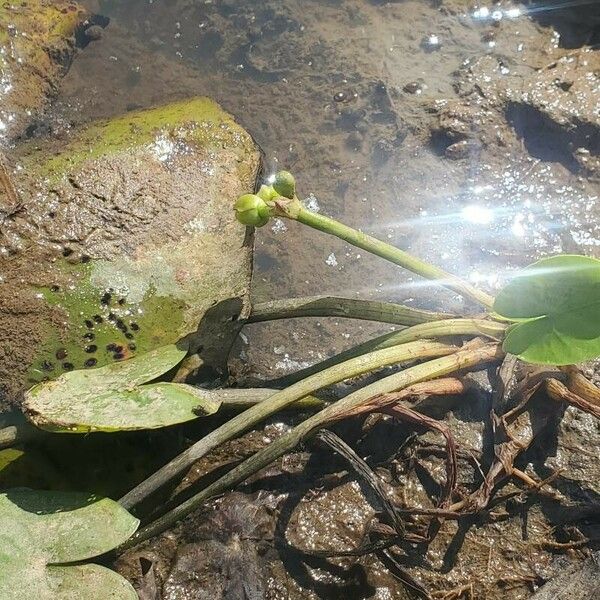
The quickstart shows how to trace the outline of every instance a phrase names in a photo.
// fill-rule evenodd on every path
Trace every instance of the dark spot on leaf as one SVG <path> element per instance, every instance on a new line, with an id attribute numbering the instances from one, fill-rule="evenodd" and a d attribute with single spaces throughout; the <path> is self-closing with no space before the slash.
<path id="1" fill-rule="evenodd" d="M 94 315 L 93 320 L 97 323 L 99 324 L 103 322 L 103 318 L 99 315 Z"/>
<path id="2" fill-rule="evenodd" d="M 109 343 L 106 347 L 106 350 L 110 352 L 116 351 L 117 347 L 117 345 L 113 343 Z"/>
<path id="3" fill-rule="evenodd" d="M 85 351 L 87 353 L 95 353 L 97 350 L 98 349 L 96 345 L 92 344 L 93 345 L 86 346 Z"/>
<path id="4" fill-rule="evenodd" d="M 131 322 L 130 325 L 131 329 L 135 331 L 138 331 L 140 328 L 138 324 L 134 322 Z"/>
<path id="5" fill-rule="evenodd" d="M 114 359 L 116 360 L 120 360 L 124 358 L 124 354 L 120 352 L 114 354 Z"/>
<path id="6" fill-rule="evenodd" d="M 95 339 L 95 334 L 90 332 L 84 334 L 83 338 L 89 341 L 91 341 Z"/>
<path id="7" fill-rule="evenodd" d="M 50 288 L 51 291 L 55 293 L 59 291 L 60 291 L 60 287 L 57 285 L 52 285 Z"/>
<path id="8" fill-rule="evenodd" d="M 134 335 L 132 333 L 126 332 L 125 335 L 126 338 L 129 339 L 134 339 Z"/>
<path id="9" fill-rule="evenodd" d="M 133 351 L 137 350 L 136 349 L 136 344 L 134 343 L 129 343 L 128 346 L 129 349 Z"/>
<path id="10" fill-rule="evenodd" d="M 118 300 L 118 304 L 120 305 L 124 305 L 126 301 L 125 298 L 121 298 Z"/>
<path id="11" fill-rule="evenodd" d="M 86 263 L 90 261 L 91 259 L 91 257 L 87 255 L 82 255 L 80 259 L 81 263 Z"/>
<path id="12" fill-rule="evenodd" d="M 67 352 L 65 348 L 60 348 L 56 351 L 55 355 L 58 360 L 64 360 L 67 356 Z"/>
<path id="13" fill-rule="evenodd" d="M 94 324 L 92 320 L 86 319 L 85 322 L 86 327 L 90 329 L 92 329 L 94 326 Z"/>
<path id="14" fill-rule="evenodd" d="M 90 367 L 94 367 L 97 363 L 97 359 L 93 358 L 92 358 L 85 360 L 84 366 L 89 368 Z"/>
<path id="15" fill-rule="evenodd" d="M 114 321 L 116 320 L 116 316 L 113 312 L 109 313 L 108 318 L 109 321 Z"/>
<path id="16" fill-rule="evenodd" d="M 54 364 L 49 361 L 45 360 L 47 361 L 43 361 L 42 365 L 41 365 L 43 370 L 48 371 L 52 371 L 54 368 Z"/>
<path id="17" fill-rule="evenodd" d="M 69 362 L 66 362 L 62 364 L 63 369 L 69 371 L 70 371 L 74 369 L 74 365 L 73 364 Z"/>
<path id="18" fill-rule="evenodd" d="M 62 255 L 65 257 L 67 257 L 73 254 L 73 250 L 67 247 L 64 247 L 62 251 Z"/>

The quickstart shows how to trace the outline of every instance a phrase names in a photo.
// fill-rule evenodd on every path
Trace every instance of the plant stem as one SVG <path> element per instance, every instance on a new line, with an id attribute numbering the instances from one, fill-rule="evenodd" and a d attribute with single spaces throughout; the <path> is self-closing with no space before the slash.
<path id="1" fill-rule="evenodd" d="M 227 490 L 268 465 L 296 446 L 317 430 L 326 426 L 376 396 L 398 390 L 423 381 L 443 376 L 456 371 L 502 358 L 503 354 L 499 344 L 488 344 L 473 348 L 468 348 L 447 356 L 426 362 L 390 376 L 358 390 L 306 420 L 289 432 L 280 437 L 233 469 L 203 490 L 134 535 L 119 550 L 124 550 L 161 533 L 198 508 L 208 499 Z"/>
<path id="2" fill-rule="evenodd" d="M 264 388 L 229 388 L 225 389 L 219 389 L 217 398 L 221 401 L 221 406 L 220 410 L 231 410 L 236 411 L 245 410 L 254 406 L 266 400 L 281 391 L 280 389 Z M 326 402 L 314 396 L 308 395 L 285 407 L 294 410 L 309 410 L 320 409 L 324 407 Z"/>
<path id="3" fill-rule="evenodd" d="M 253 305 L 249 319 L 250 323 L 282 319 L 302 317 L 340 317 L 382 322 L 408 326 L 450 318 L 455 315 L 415 309 L 398 304 L 383 302 L 328 296 L 314 296 L 272 301 Z"/>
<path id="4" fill-rule="evenodd" d="M 373 352 L 350 360 L 309 377 L 283 390 L 260 403 L 237 415 L 194 444 L 124 496 L 119 501 L 127 510 L 139 503 L 160 487 L 188 468 L 197 460 L 219 445 L 239 435 L 273 414 L 317 390 L 332 384 L 373 370 L 383 366 L 435 356 L 441 356 L 455 352 L 458 348 L 436 342 L 415 342 Z"/>
<path id="5" fill-rule="evenodd" d="M 497 340 L 503 338 L 507 325 L 500 323 L 482 319 L 444 319 L 446 320 L 417 325 L 398 331 L 388 333 L 358 345 L 316 364 L 269 382 L 270 386 L 277 387 L 288 386 L 297 381 L 324 369 L 365 353 L 421 339 L 434 338 L 449 336 L 474 335 L 483 335 Z"/>
<path id="6" fill-rule="evenodd" d="M 296 199 L 286 202 L 285 199 L 280 198 L 276 200 L 274 214 L 292 219 L 321 231 L 335 236 L 355 246 L 392 262 L 428 279 L 432 280 L 464 296 L 472 299 L 489 309 L 493 306 L 494 298 L 458 277 L 448 273 L 437 267 L 419 259 L 402 250 L 323 215 L 315 213 L 307 209 Z"/>

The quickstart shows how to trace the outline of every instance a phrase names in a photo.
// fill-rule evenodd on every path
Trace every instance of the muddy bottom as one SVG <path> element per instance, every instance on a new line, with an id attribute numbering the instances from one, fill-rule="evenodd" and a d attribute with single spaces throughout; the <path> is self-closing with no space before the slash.
<path id="1" fill-rule="evenodd" d="M 374 0 L 166 2 L 90 0 L 83 4 L 111 19 L 107 28 L 74 62 L 50 117 L 36 131 L 58 133 L 82 122 L 198 94 L 212 96 L 239 119 L 265 152 L 265 176 L 281 166 L 294 172 L 310 207 L 341 219 L 459 275 L 494 293 L 514 269 L 557 251 L 599 256 L 600 214 L 597 205 L 600 188 L 599 42 L 600 6 L 591 2 L 558 9 L 547 2 L 476 4 L 459 0 L 380 2 Z M 572 564 L 578 565 L 598 544 L 599 480 L 596 453 L 600 435 L 597 422 L 585 414 L 558 410 L 520 460 L 520 469 L 541 481 L 563 469 L 541 494 L 512 481 L 494 492 L 514 496 L 479 517 L 442 520 L 433 544 L 402 544 L 362 556 L 324 557 L 323 552 L 360 549 L 376 520 L 385 523 L 379 503 L 349 467 L 329 450 L 313 445 L 286 457 L 250 483 L 212 503 L 178 528 L 121 560 L 120 569 L 150 598 L 379 598 L 406 598 L 422 585 L 438 598 L 530 598 L 538 587 Z M 331 294 L 398 301 L 428 308 L 476 311 L 464 302 L 339 241 L 277 219 L 257 234 L 253 296 L 256 301 L 299 295 Z M 280 377 L 387 329 L 336 318 L 255 325 L 245 328 L 230 366 L 239 383 Z M 434 507 L 445 475 L 442 440 L 432 434 L 412 438 L 408 429 L 386 419 L 373 424 L 351 421 L 339 432 L 380 476 L 394 501 L 401 507 Z M 484 388 L 456 404 L 437 410 L 458 439 L 461 485 L 466 495 L 477 487 L 491 457 L 488 391 Z M 188 485 L 259 448 L 290 425 L 284 417 L 206 459 L 188 475 Z M 432 518 L 408 516 L 407 529 L 419 536 L 432 525 Z"/>

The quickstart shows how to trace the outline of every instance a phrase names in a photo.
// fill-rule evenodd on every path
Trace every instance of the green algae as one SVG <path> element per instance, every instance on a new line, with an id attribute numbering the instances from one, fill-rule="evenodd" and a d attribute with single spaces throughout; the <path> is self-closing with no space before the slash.
<path id="1" fill-rule="evenodd" d="M 0 109 L 0 118 L 6 125 L 5 135 L 11 138 L 18 138 L 31 123 L 33 114 L 42 111 L 50 97 L 56 92 L 58 80 L 65 72 L 75 49 L 75 33 L 87 14 L 77 3 L 67 0 L 14 0 L 0 4 L 0 70 L 4 84 L 8 83 Z"/>
<path id="2" fill-rule="evenodd" d="M 4 44 L 14 39 L 10 33 L 11 29 L 17 33 L 26 32 L 26 43 L 31 44 L 31 48 L 40 51 L 46 46 L 60 42 L 72 35 L 75 29 L 82 19 L 84 12 L 76 2 L 58 0 L 51 3 L 43 0 L 23 0 L 7 2 L 0 5 L 0 44 Z"/>
<path id="3" fill-rule="evenodd" d="M 37 288 L 48 304 L 59 308 L 70 326 L 64 330 L 49 328 L 44 342 L 38 350 L 38 356 L 28 372 L 28 384 L 34 384 L 73 369 L 101 366 L 117 360 L 126 359 L 160 346 L 175 342 L 182 336 L 183 318 L 185 302 L 169 295 L 158 295 L 151 285 L 139 302 L 131 302 L 126 295 L 112 288 L 98 288 L 91 283 L 92 264 L 72 265 L 65 262 L 62 267 L 71 277 L 72 284 L 65 289 Z"/>
<path id="4" fill-rule="evenodd" d="M 37 172 L 53 181 L 79 166 L 85 161 L 96 159 L 131 148 L 155 144 L 157 153 L 162 152 L 161 143 L 168 143 L 169 132 L 176 126 L 178 139 L 209 149 L 237 148 L 241 162 L 247 153 L 254 151 L 254 144 L 250 137 L 233 118 L 215 102 L 208 98 L 196 98 L 179 102 L 163 107 L 132 112 L 108 121 L 93 124 L 83 131 L 81 135 L 61 149 L 60 153 L 37 166 Z"/>

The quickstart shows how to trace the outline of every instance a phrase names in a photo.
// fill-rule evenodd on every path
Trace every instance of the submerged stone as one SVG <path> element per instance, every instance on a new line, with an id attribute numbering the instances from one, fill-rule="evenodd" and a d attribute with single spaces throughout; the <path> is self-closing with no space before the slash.
<path id="1" fill-rule="evenodd" d="M 234 219 L 232 205 L 239 194 L 254 186 L 260 163 L 259 151 L 250 136 L 213 101 L 201 98 L 134 113 L 89 126 L 54 148 L 55 142 L 24 144 L 19 161 L 23 177 L 16 182 L 25 200 L 23 207 L 3 223 L 0 232 L 0 395 L 13 402 L 24 388 L 69 370 L 96 367 L 181 340 L 215 370 L 222 368 L 238 326 L 237 317 L 246 315 L 251 266 L 252 241 Z"/>
<path id="2" fill-rule="evenodd" d="M 30 123 L 32 115 L 41 111 L 55 90 L 57 81 L 68 67 L 75 49 L 75 32 L 86 16 L 83 10 L 76 2 L 68 0 L 17 0 L 0 4 L 0 138 L 12 139 L 21 135 Z"/>

